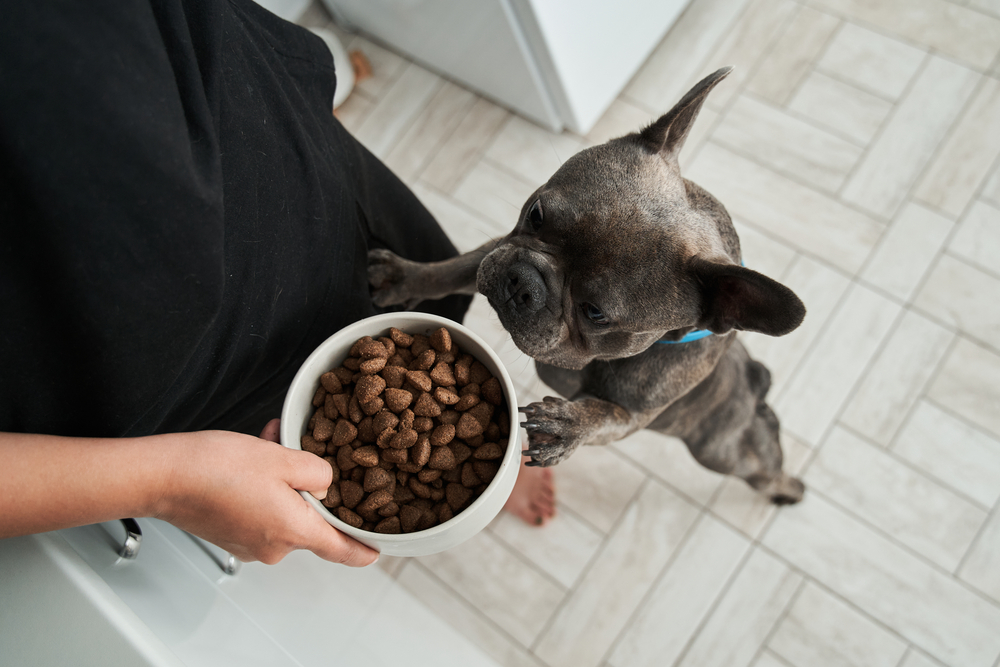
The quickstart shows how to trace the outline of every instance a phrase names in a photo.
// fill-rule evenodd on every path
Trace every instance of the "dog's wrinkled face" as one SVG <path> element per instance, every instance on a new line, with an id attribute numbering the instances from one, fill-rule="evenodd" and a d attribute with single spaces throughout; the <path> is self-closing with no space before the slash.
<path id="1" fill-rule="evenodd" d="M 480 264 L 477 288 L 486 296 L 517 346 L 532 358 L 561 367 L 578 369 L 595 359 L 621 358 L 642 352 L 667 331 L 695 327 L 700 316 L 699 289 L 683 266 L 694 255 L 722 256 L 725 252 L 716 221 L 692 205 L 677 166 L 644 146 L 634 134 L 576 154 L 525 203 L 515 230 Z"/>
<path id="2" fill-rule="evenodd" d="M 707 94 L 732 68 L 722 68 L 696 84 L 673 109 L 640 132 L 582 151 L 570 159 L 525 203 L 517 226 L 479 265 L 477 289 L 486 296 L 519 349 L 537 360 L 567 369 L 580 369 L 594 359 L 615 359 L 639 354 L 664 335 L 674 341 L 691 328 L 701 327 L 720 334 L 737 328 L 781 336 L 797 327 L 806 312 L 800 300 L 787 287 L 740 265 L 739 243 L 726 210 L 706 192 L 681 177 L 677 156 Z"/>

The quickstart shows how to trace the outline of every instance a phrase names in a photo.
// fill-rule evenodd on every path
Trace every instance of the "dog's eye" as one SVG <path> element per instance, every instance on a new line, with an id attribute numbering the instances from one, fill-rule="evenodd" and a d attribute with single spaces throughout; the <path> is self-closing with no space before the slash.
<path id="1" fill-rule="evenodd" d="M 542 224 L 543 216 L 541 205 L 539 200 L 535 200 L 535 201 L 530 208 L 527 215 L 527 220 L 533 231 L 538 231 Z"/>
<path id="2" fill-rule="evenodd" d="M 610 321 L 599 308 L 589 303 L 583 303 L 583 309 L 585 314 L 588 319 L 596 325 L 603 326 L 610 324 Z"/>

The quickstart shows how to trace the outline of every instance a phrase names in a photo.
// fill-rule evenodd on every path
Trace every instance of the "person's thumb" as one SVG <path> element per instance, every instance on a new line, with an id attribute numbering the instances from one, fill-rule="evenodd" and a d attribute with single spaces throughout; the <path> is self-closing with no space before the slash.
<path id="1" fill-rule="evenodd" d="M 329 463 L 316 455 L 307 452 L 296 450 L 286 450 L 291 457 L 292 463 L 288 477 L 286 481 L 293 489 L 308 492 L 321 501 L 326 497 L 327 491 L 333 480 L 333 469 Z"/>
<path id="2" fill-rule="evenodd" d="M 280 444 L 280 418 L 276 418 L 271 420 L 266 424 L 259 437 L 264 440 Z"/>

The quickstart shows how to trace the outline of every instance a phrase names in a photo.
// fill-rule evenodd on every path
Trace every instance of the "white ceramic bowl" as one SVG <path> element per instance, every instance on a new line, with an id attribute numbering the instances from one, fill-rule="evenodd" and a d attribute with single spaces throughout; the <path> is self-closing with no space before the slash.
<path id="1" fill-rule="evenodd" d="M 290 386 L 282 409 L 280 433 L 283 446 L 301 450 L 301 440 L 314 409 L 312 400 L 322 374 L 340 365 L 355 342 L 363 336 L 387 336 L 390 328 L 395 327 L 408 333 L 429 333 L 443 326 L 449 330 L 453 341 L 487 367 L 503 386 L 510 419 L 507 448 L 498 472 L 484 492 L 468 507 L 448 521 L 426 530 L 401 534 L 380 534 L 355 528 L 341 521 L 308 492 L 301 492 L 303 497 L 334 527 L 383 554 L 398 556 L 421 556 L 447 550 L 470 538 L 487 526 L 500 511 L 512 491 L 520 462 L 520 448 L 518 442 L 517 405 L 514 388 L 509 375 L 497 355 L 479 336 L 459 323 L 434 315 L 412 312 L 382 314 L 359 321 L 341 330 L 322 343 L 301 366 Z"/>

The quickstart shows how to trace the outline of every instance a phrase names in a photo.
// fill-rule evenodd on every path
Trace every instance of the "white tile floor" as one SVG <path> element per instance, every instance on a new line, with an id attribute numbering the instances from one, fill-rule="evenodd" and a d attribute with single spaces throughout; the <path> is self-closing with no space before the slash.
<path id="1" fill-rule="evenodd" d="M 416 560 L 382 559 L 394 579 L 499 664 L 511 666 L 870 667 L 1000 667 L 1000 269 L 1000 1 L 988 0 L 695 0 L 589 136 L 554 135 L 359 36 L 347 44 L 368 54 L 375 70 L 341 109 L 342 122 L 410 184 L 463 251 L 510 229 L 526 196 L 578 149 L 638 128 L 670 107 L 694 80 L 724 64 L 738 68 L 710 97 L 681 159 L 686 174 L 724 202 L 740 229 L 747 263 L 796 289 L 810 310 L 803 327 L 783 339 L 745 335 L 747 345 L 774 373 L 773 403 L 782 421 L 788 466 L 802 475 L 809 488 L 801 505 L 776 510 L 740 483 L 694 465 L 681 442 L 643 432 L 608 448 L 580 451 L 556 469 L 560 503 L 558 520 L 538 531 L 502 514 L 485 532 L 451 552 Z M 530 361 L 513 347 L 483 302 L 477 300 L 468 320 L 504 357 L 525 401 L 544 394 Z M 316 6 L 302 21 L 317 24 L 327 20 Z"/>

